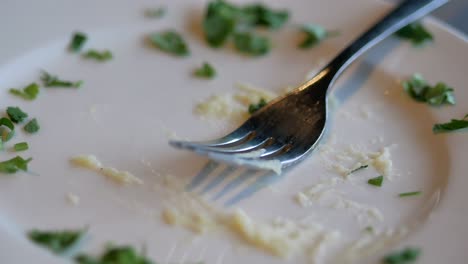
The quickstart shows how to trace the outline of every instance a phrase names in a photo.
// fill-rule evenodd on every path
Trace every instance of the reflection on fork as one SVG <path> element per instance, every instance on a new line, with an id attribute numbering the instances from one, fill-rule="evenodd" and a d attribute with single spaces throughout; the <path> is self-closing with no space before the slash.
<path id="1" fill-rule="evenodd" d="M 283 178 L 284 174 L 279 175 L 273 172 L 269 171 L 240 167 L 231 165 L 227 165 L 211 160 L 206 163 L 206 164 L 187 186 L 185 190 L 195 192 L 209 197 L 207 198 L 214 201 L 225 199 L 223 205 L 229 207 L 251 196 L 260 190 L 278 181 Z"/>

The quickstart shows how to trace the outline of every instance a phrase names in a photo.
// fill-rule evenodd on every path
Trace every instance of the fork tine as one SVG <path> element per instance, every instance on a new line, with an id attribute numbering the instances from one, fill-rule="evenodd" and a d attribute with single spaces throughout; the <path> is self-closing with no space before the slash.
<path id="1" fill-rule="evenodd" d="M 240 144 L 233 146 L 225 148 L 226 147 L 216 147 L 198 146 L 191 150 L 193 150 L 200 153 L 209 152 L 225 154 L 237 154 L 259 150 L 268 147 L 275 141 L 271 138 L 264 138 L 256 137 L 252 139 Z"/>
<path id="2" fill-rule="evenodd" d="M 175 140 L 169 140 L 169 144 L 174 147 L 184 149 L 192 149 L 197 146 L 202 146 L 215 147 L 220 146 L 228 147 L 234 144 L 240 144 L 250 139 L 255 136 L 255 132 L 250 129 L 249 130 L 245 124 L 234 131 L 227 135 L 220 138 L 214 140 L 202 141 L 197 141 Z"/>

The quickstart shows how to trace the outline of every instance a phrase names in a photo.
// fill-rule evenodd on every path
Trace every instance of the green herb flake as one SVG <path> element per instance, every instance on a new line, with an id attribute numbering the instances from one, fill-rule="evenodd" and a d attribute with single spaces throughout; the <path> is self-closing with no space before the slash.
<path id="1" fill-rule="evenodd" d="M 25 131 L 31 134 L 35 133 L 39 131 L 40 127 L 36 118 L 34 118 L 25 125 L 24 128 Z"/>
<path id="2" fill-rule="evenodd" d="M 216 75 L 216 71 L 209 63 L 205 62 L 200 68 L 195 69 L 194 74 L 194 76 L 202 78 L 211 79 L 215 77 Z"/>
<path id="3" fill-rule="evenodd" d="M 17 151 L 24 151 L 29 149 L 28 143 L 26 142 L 19 142 L 21 143 L 16 143 L 14 146 L 14 150 Z"/>
<path id="4" fill-rule="evenodd" d="M 28 236 L 31 240 L 37 244 L 46 248 L 57 254 L 61 254 L 65 252 L 76 244 L 83 236 L 87 230 L 81 229 L 83 230 L 73 230 L 51 231 L 45 231 L 33 230 L 28 232 Z"/>
<path id="5" fill-rule="evenodd" d="M 15 156 L 17 157 L 1 162 L 0 163 L 0 173 L 12 174 L 17 172 L 19 170 L 27 171 L 28 169 L 27 164 L 33 159 L 31 158 L 30 158 L 26 160 L 19 156 Z"/>
<path id="6" fill-rule="evenodd" d="M 416 191 L 412 192 L 409 192 L 401 193 L 400 192 L 399 197 L 403 197 L 416 196 L 420 195 L 423 193 L 420 191 Z"/>
<path id="7" fill-rule="evenodd" d="M 41 79 L 45 87 L 62 87 L 79 88 L 83 83 L 83 81 L 79 81 L 73 82 L 69 81 L 61 80 L 56 76 L 52 75 L 45 71 L 42 71 L 41 75 Z"/>
<path id="8" fill-rule="evenodd" d="M 433 128 L 433 133 L 444 133 L 456 131 L 461 130 L 468 128 L 468 114 L 462 119 L 451 119 L 451 121 L 447 123 L 434 124 Z"/>
<path id="9" fill-rule="evenodd" d="M 87 35 L 81 32 L 75 32 L 72 37 L 69 47 L 69 50 L 75 53 L 79 52 L 82 48 L 87 40 Z"/>
<path id="10" fill-rule="evenodd" d="M 264 5 L 260 4 L 251 4 L 253 5 L 248 5 L 241 9 L 240 12 L 244 13 L 244 16 L 250 18 L 246 20 L 253 26 L 263 26 L 267 28 L 274 29 L 278 29 L 282 27 L 286 23 L 289 18 L 289 12 L 286 10 L 274 10 L 269 8 Z"/>
<path id="11" fill-rule="evenodd" d="M 416 46 L 420 46 L 425 43 L 433 41 L 433 37 L 432 35 L 421 23 L 417 22 L 418 23 L 413 23 L 406 26 L 396 32 L 396 36 L 400 37 L 400 38 L 409 40 L 411 42 Z"/>
<path id="12" fill-rule="evenodd" d="M 104 62 L 112 59 L 113 57 L 112 52 L 108 50 L 98 51 L 99 50 L 90 49 L 83 54 L 83 57 L 87 59 L 92 59 L 96 60 L 100 62 Z"/>
<path id="13" fill-rule="evenodd" d="M 454 89 L 450 87 L 444 83 L 440 82 L 433 86 L 429 85 L 425 80 L 422 75 L 418 74 L 414 74 L 409 80 L 403 82 L 403 86 L 406 92 L 415 100 L 419 102 L 423 102 L 433 106 L 450 105 L 455 105 Z"/>
<path id="14" fill-rule="evenodd" d="M 159 8 L 151 8 L 145 9 L 144 14 L 146 17 L 151 18 L 162 18 L 166 13 L 166 8 L 162 7 L 157 7 Z"/>
<path id="15" fill-rule="evenodd" d="M 180 34 L 175 31 L 167 30 L 168 31 L 159 32 L 151 34 L 149 38 L 151 42 L 154 46 L 167 53 L 178 56 L 186 56 L 190 54 L 188 46 Z"/>
<path id="16" fill-rule="evenodd" d="M 266 37 L 252 33 L 245 32 L 247 33 L 238 33 L 234 35 L 234 44 L 237 50 L 245 54 L 253 56 L 261 56 L 267 54 L 271 48 L 271 44 L 270 40 Z"/>
<path id="17" fill-rule="evenodd" d="M 319 25 L 311 24 L 307 24 L 303 26 L 302 27 L 302 31 L 305 35 L 305 37 L 303 41 L 299 44 L 299 48 L 303 48 L 304 49 L 312 47 L 318 45 L 320 42 L 329 37 L 337 36 L 339 33 L 336 31 L 328 31 L 323 27 Z"/>
<path id="18" fill-rule="evenodd" d="M 370 233 L 373 233 L 374 232 L 374 228 L 372 226 L 368 226 L 363 230 Z"/>
<path id="19" fill-rule="evenodd" d="M 409 247 L 402 250 L 388 255 L 383 258 L 383 263 L 386 264 L 407 264 L 415 262 L 421 254 L 421 250 L 419 248 Z"/>
<path id="20" fill-rule="evenodd" d="M 210 46 L 215 47 L 223 46 L 235 33 L 244 32 L 255 27 L 265 27 L 271 29 L 279 29 L 286 23 L 289 18 L 289 13 L 285 10 L 273 10 L 261 4 L 255 4 L 243 6 L 237 6 L 221 0 L 217 0 L 209 2 L 203 22 L 203 28 L 206 40 Z"/>
<path id="21" fill-rule="evenodd" d="M 383 182 L 384 177 L 381 174 L 380 176 L 373 178 L 369 179 L 367 183 L 370 185 L 376 186 L 377 187 L 381 187 Z"/>
<path id="22" fill-rule="evenodd" d="M 267 103 L 265 99 L 261 98 L 257 104 L 253 104 L 249 105 L 248 112 L 251 114 L 255 113 L 257 111 L 263 107 L 267 105 Z"/>
<path id="23" fill-rule="evenodd" d="M 17 123 L 21 123 L 24 119 L 28 117 L 28 114 L 24 112 L 18 107 L 8 107 L 6 111 L 7 114 L 12 122 Z"/>
<path id="24" fill-rule="evenodd" d="M 12 121 L 10 119 L 3 117 L 4 118 L 0 118 L 0 126 L 1 138 L 3 142 L 6 142 L 10 140 L 14 135 L 14 125 Z"/>
<path id="25" fill-rule="evenodd" d="M 129 246 L 111 246 L 99 257 L 94 257 L 84 254 L 80 254 L 75 257 L 75 261 L 80 264 L 151 264 L 155 263 L 142 254 L 137 252 L 136 250 Z"/>
<path id="26" fill-rule="evenodd" d="M 39 87 L 37 83 L 32 83 L 30 84 L 21 90 L 12 88 L 12 89 L 9 90 L 10 93 L 16 96 L 18 96 L 26 100 L 32 100 L 36 99 L 36 98 L 39 93 Z"/>
<path id="27" fill-rule="evenodd" d="M 2 139 L 0 136 L 0 151 L 4 150 L 4 144 Z"/>
<path id="28" fill-rule="evenodd" d="M 356 168 L 350 171 L 348 174 L 349 175 L 361 170 L 364 169 L 368 168 L 368 165 L 363 165 L 361 166 Z"/>

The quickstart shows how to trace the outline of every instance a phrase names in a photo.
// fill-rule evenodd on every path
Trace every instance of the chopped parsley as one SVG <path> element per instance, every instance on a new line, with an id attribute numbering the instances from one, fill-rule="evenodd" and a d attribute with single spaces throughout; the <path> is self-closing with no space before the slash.
<path id="1" fill-rule="evenodd" d="M 47 231 L 31 230 L 28 234 L 29 239 L 41 246 L 47 248 L 56 254 L 60 254 L 64 253 L 78 242 L 82 238 L 86 231 L 85 228 L 81 230 L 74 230 L 52 231 Z"/>
<path id="2" fill-rule="evenodd" d="M 18 96 L 26 100 L 32 100 L 36 99 L 36 98 L 39 93 L 39 87 L 37 83 L 32 83 L 30 84 L 21 90 L 19 89 L 15 89 L 13 88 L 9 90 L 10 93 L 16 96 Z"/>
<path id="3" fill-rule="evenodd" d="M 383 259 L 383 263 L 386 264 L 407 264 L 415 262 L 421 254 L 421 249 L 412 247 L 408 247 L 404 249 L 386 256 Z"/>
<path id="4" fill-rule="evenodd" d="M 352 174 L 360 170 L 368 168 L 368 165 L 363 165 L 359 167 L 352 170 L 348 173 L 348 175 Z"/>
<path id="5" fill-rule="evenodd" d="M 334 31 L 328 31 L 323 27 L 319 25 L 311 24 L 307 24 L 303 26 L 302 27 L 302 31 L 305 35 L 305 37 L 303 41 L 299 44 L 299 47 L 304 49 L 312 47 L 320 43 L 320 42 L 328 37 L 330 37 L 338 35 L 338 32 Z"/>
<path id="6" fill-rule="evenodd" d="M 159 18 L 163 17 L 166 13 L 166 8 L 162 7 L 157 7 L 159 8 L 150 8 L 146 9 L 144 13 L 146 17 L 151 18 Z"/>
<path id="7" fill-rule="evenodd" d="M 216 75 L 216 71 L 209 63 L 205 62 L 204 62 L 202 66 L 199 68 L 195 69 L 194 74 L 194 76 L 202 78 L 211 79 L 215 77 Z"/>
<path id="8" fill-rule="evenodd" d="M 368 226 L 363 230 L 370 233 L 373 233 L 374 232 L 374 228 L 372 226 Z"/>
<path id="9" fill-rule="evenodd" d="M 241 6 L 234 5 L 222 0 L 217 0 L 209 2 L 203 22 L 203 28 L 206 40 L 211 47 L 221 47 L 228 41 L 230 37 L 237 33 L 244 32 L 252 29 L 255 27 L 265 27 L 271 29 L 279 29 L 286 23 L 289 18 L 289 13 L 285 10 L 273 10 L 261 4 L 256 4 Z"/>
<path id="10" fill-rule="evenodd" d="M 75 261 L 80 264 L 151 264 L 155 263 L 142 254 L 137 252 L 135 249 L 129 246 L 111 246 L 99 257 L 94 257 L 84 254 L 80 254 L 75 257 Z"/>
<path id="11" fill-rule="evenodd" d="M 415 100 L 419 102 L 423 102 L 434 106 L 438 106 L 447 104 L 450 105 L 455 105 L 454 89 L 450 87 L 444 83 L 440 82 L 433 86 L 429 85 L 425 80 L 420 74 L 414 74 L 409 80 L 403 82 L 403 86 L 406 92 Z"/>
<path id="12" fill-rule="evenodd" d="M 16 143 L 14 146 L 14 150 L 17 151 L 24 151 L 29 149 L 28 143 L 26 142 L 19 142 L 21 143 Z"/>
<path id="13" fill-rule="evenodd" d="M 14 125 L 12 121 L 10 119 L 3 117 L 4 118 L 0 118 L 0 129 L 2 142 L 6 142 L 10 140 L 13 137 L 14 133 Z"/>
<path id="14" fill-rule="evenodd" d="M 180 34 L 175 31 L 171 30 L 166 30 L 168 31 L 159 32 L 151 34 L 149 38 L 152 44 L 161 50 L 167 53 L 174 55 L 181 56 L 185 56 L 189 55 L 189 51 L 188 46 Z"/>
<path id="15" fill-rule="evenodd" d="M 33 118 L 32 120 L 27 123 L 24 127 L 24 130 L 29 133 L 31 134 L 35 133 L 39 131 L 40 127 L 38 123 L 36 118 Z"/>
<path id="16" fill-rule="evenodd" d="M 234 35 L 234 44 L 237 50 L 245 54 L 253 56 L 259 56 L 267 54 L 271 48 L 271 44 L 270 40 L 266 37 L 252 33 L 244 32 L 246 33 L 238 33 Z"/>
<path id="17" fill-rule="evenodd" d="M 383 178 L 384 179 L 382 175 L 379 176 L 374 178 L 372 178 L 368 180 L 368 184 L 371 185 L 378 187 L 381 187 L 383 182 Z"/>
<path id="18" fill-rule="evenodd" d="M 415 192 L 409 192 L 401 193 L 400 192 L 399 197 L 401 197 L 416 196 L 422 194 L 422 192 L 420 191 L 413 191 Z"/>
<path id="19" fill-rule="evenodd" d="M 412 42 L 414 46 L 419 46 L 427 42 L 433 41 L 433 37 L 431 33 L 426 29 L 424 27 L 421 23 L 417 22 L 408 25 L 396 32 L 396 36 L 397 36 L 403 39 L 406 39 Z"/>
<path id="20" fill-rule="evenodd" d="M 76 53 L 80 51 L 84 45 L 87 39 L 87 35 L 81 32 L 75 32 L 73 35 L 69 46 L 69 50 Z"/>
<path id="21" fill-rule="evenodd" d="M 19 156 L 15 156 L 17 157 L 1 162 L 0 163 L 0 173 L 5 173 L 10 174 L 15 173 L 19 170 L 27 171 L 28 169 L 28 164 L 32 159 L 33 158 L 26 159 L 26 160 Z"/>
<path id="22" fill-rule="evenodd" d="M 289 12 L 286 10 L 274 10 L 269 8 L 262 4 L 250 4 L 252 5 L 247 5 L 239 10 L 240 13 L 247 18 L 246 21 L 252 26 L 263 26 L 267 28 L 274 29 L 278 29 L 282 27 L 286 23 L 289 18 Z"/>
<path id="23" fill-rule="evenodd" d="M 263 107 L 267 105 L 267 103 L 265 99 L 261 98 L 257 104 L 253 104 L 249 105 L 248 112 L 251 114 L 255 113 L 257 111 Z"/>
<path id="24" fill-rule="evenodd" d="M 15 123 L 21 123 L 24 119 L 28 117 L 28 114 L 24 112 L 18 107 L 8 107 L 6 111 L 11 121 Z"/>
<path id="25" fill-rule="evenodd" d="M 52 75 L 45 71 L 42 71 L 41 78 L 42 81 L 45 87 L 64 87 L 79 88 L 83 83 L 83 81 L 79 81 L 73 82 L 69 81 L 61 80 L 56 76 Z"/>
<path id="26" fill-rule="evenodd" d="M 455 131 L 464 129 L 468 128 L 468 114 L 466 115 L 465 115 L 463 119 L 451 119 L 451 121 L 447 123 L 434 124 L 433 129 L 432 129 L 434 133 L 443 133 Z"/>
<path id="27" fill-rule="evenodd" d="M 91 49 L 87 51 L 83 54 L 83 56 L 84 58 L 97 60 L 97 61 L 104 62 L 112 59 L 113 57 L 111 51 L 107 50 L 100 51 L 92 49 Z"/>

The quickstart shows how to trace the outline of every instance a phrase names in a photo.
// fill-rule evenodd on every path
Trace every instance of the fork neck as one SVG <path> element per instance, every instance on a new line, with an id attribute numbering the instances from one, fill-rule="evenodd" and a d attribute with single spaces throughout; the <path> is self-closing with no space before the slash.
<path id="1" fill-rule="evenodd" d="M 448 2 L 448 0 L 406 0 L 398 6 L 381 20 L 360 36 L 336 56 L 321 72 L 321 73 L 331 76 L 329 87 L 341 73 L 357 58 L 369 49 L 401 28 L 421 18 L 442 5 Z"/>

